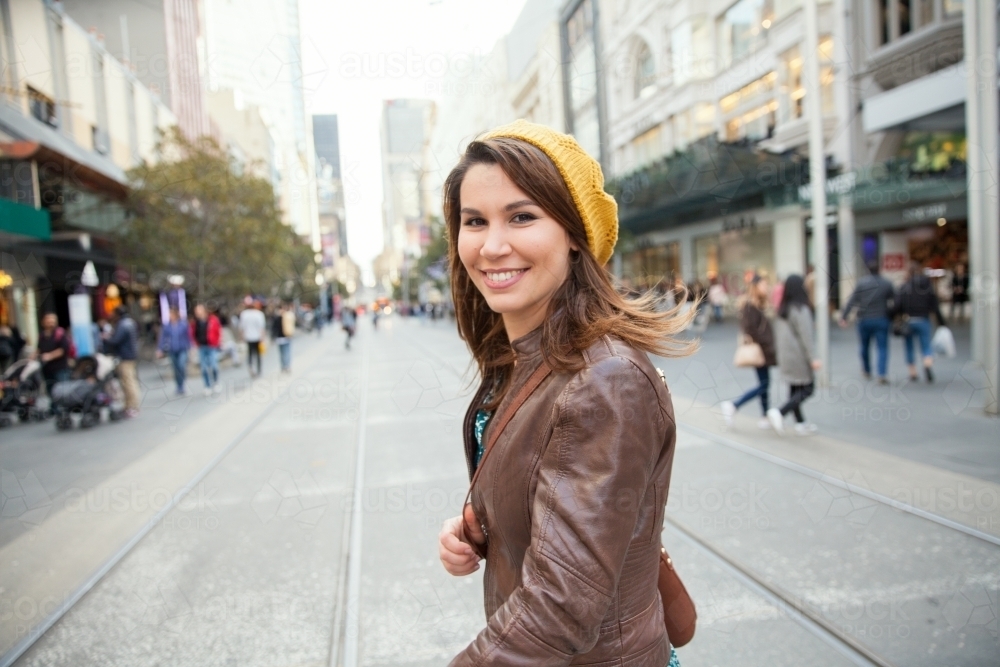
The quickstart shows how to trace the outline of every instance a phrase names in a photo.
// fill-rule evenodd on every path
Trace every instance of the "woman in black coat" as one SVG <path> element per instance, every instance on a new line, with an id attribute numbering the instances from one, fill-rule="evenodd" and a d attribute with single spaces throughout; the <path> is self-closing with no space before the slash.
<path id="1" fill-rule="evenodd" d="M 934 359 L 931 341 L 932 335 L 930 316 L 934 314 L 940 327 L 946 325 L 934 287 L 929 278 L 924 273 L 919 264 L 912 263 L 909 273 L 909 279 L 900 288 L 895 299 L 895 316 L 903 320 L 900 326 L 905 338 L 905 349 L 910 381 L 915 381 L 919 379 L 914 350 L 914 339 L 919 341 L 927 383 L 933 382 L 934 378 L 932 370 Z"/>

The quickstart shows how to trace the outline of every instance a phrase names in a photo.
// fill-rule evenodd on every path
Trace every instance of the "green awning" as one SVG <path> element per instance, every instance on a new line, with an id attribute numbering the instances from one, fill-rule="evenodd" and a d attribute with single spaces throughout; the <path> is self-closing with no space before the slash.
<path id="1" fill-rule="evenodd" d="M 0 198 L 0 232 L 15 234 L 47 241 L 51 239 L 51 225 L 49 212 L 44 209 L 38 209 L 8 200 Z"/>

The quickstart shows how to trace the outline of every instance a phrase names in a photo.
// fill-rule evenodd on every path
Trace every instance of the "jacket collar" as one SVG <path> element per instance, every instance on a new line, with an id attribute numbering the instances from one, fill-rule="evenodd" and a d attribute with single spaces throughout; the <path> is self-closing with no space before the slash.
<path id="1" fill-rule="evenodd" d="M 542 327 L 541 325 L 529 333 L 513 341 L 511 344 L 519 363 L 533 359 L 540 354 Z"/>

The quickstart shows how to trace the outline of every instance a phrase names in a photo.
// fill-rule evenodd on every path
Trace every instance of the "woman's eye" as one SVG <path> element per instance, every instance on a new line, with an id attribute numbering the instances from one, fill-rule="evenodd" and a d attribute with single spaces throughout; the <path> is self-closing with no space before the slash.
<path id="1" fill-rule="evenodd" d="M 512 218 L 512 222 L 529 222 L 536 219 L 536 216 L 529 213 L 519 213 Z"/>
<path id="2" fill-rule="evenodd" d="M 486 224 L 484 220 L 480 218 L 471 218 L 462 222 L 463 226 L 468 226 L 473 227 L 482 226 Z"/>

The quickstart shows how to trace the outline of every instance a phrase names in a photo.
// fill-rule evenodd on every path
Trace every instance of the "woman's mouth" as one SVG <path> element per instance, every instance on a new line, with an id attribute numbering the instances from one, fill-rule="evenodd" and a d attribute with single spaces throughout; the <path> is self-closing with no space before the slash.
<path id="1" fill-rule="evenodd" d="M 481 271 L 485 285 L 491 289 L 503 289 L 511 286 L 518 282 L 528 269 L 510 269 L 499 271 Z"/>

